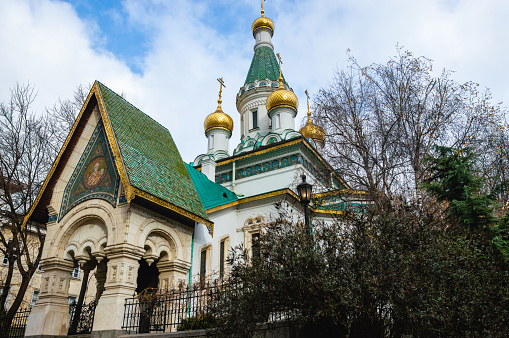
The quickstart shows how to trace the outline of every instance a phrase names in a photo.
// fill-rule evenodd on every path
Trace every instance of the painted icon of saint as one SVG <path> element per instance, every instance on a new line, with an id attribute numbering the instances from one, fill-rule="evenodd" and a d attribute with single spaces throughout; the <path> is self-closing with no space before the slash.
<path id="1" fill-rule="evenodd" d="M 99 185 L 103 179 L 105 175 L 105 164 L 104 157 L 100 156 L 95 159 L 90 163 L 86 172 L 89 175 L 84 177 L 83 182 L 86 188 L 89 189 L 95 187 Z"/>

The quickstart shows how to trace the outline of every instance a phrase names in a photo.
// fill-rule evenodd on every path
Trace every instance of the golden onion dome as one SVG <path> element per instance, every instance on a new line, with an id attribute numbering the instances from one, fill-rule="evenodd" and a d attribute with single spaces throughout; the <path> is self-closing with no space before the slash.
<path id="1" fill-rule="evenodd" d="M 323 129 L 312 122 L 310 115 L 311 115 L 309 111 L 308 112 L 308 119 L 306 125 L 299 130 L 299 131 L 306 139 L 310 138 L 316 141 L 324 142 L 325 140 L 325 133 Z"/>
<path id="2" fill-rule="evenodd" d="M 282 83 L 282 76 L 279 79 L 279 87 L 275 91 L 271 93 L 267 99 L 266 104 L 267 111 L 269 112 L 274 109 L 280 107 L 288 107 L 293 109 L 297 112 L 298 104 L 298 100 L 296 95 L 292 91 L 285 89 Z"/>
<path id="3" fill-rule="evenodd" d="M 231 135 L 233 128 L 233 121 L 231 117 L 227 114 L 222 111 L 221 104 L 221 99 L 218 99 L 218 106 L 216 111 L 210 114 L 205 118 L 204 125 L 205 133 L 212 129 L 223 129 L 229 131 Z"/>
<path id="4" fill-rule="evenodd" d="M 273 22 L 271 19 L 264 16 L 264 12 L 262 9 L 261 15 L 262 16 L 258 18 L 253 22 L 252 27 L 252 32 L 254 36 L 256 30 L 263 27 L 267 28 L 271 31 L 271 35 L 272 35 L 274 31 L 274 27 L 275 27 Z"/>

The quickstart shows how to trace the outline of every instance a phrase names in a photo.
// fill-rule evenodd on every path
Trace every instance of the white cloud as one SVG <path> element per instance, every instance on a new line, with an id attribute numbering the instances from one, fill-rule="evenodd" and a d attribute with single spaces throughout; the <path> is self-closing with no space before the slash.
<path id="1" fill-rule="evenodd" d="M 251 1 L 220 2 L 192 1 L 124 1 L 129 17 L 124 20 L 130 25 L 136 25 L 149 32 L 150 39 L 142 61 L 142 75 L 136 75 L 117 57 L 102 49 L 104 39 L 115 39 L 103 34 L 95 23 L 81 20 L 71 6 L 65 2 L 47 0 L 17 1 L 0 0 L 0 75 L 0 101 L 8 97 L 8 88 L 19 82 L 32 81 L 39 90 L 38 107 L 50 106 L 60 98 L 70 98 L 76 85 L 90 83 L 97 79 L 116 91 L 125 93 L 129 101 L 154 118 L 170 130 L 185 160 L 189 161 L 207 149 L 203 129 L 203 119 L 216 108 L 218 86 L 216 78 L 223 76 L 227 86 L 223 92 L 223 110 L 232 116 L 236 125 L 230 147 L 235 147 L 239 139 L 239 120 L 235 104 L 235 97 L 246 76 L 253 51 L 254 40 L 249 25 L 259 14 L 259 7 Z M 455 70 L 454 78 L 460 81 L 472 80 L 493 89 L 495 102 L 509 99 L 509 88 L 504 75 L 509 73 L 507 40 L 509 3 L 501 0 L 415 1 L 403 0 L 381 1 L 368 0 L 350 1 L 323 0 L 307 1 L 274 0 L 266 3 L 265 12 L 275 23 L 274 46 L 284 59 L 283 72 L 300 99 L 299 119 L 305 115 L 305 88 L 314 94 L 331 80 L 333 71 L 348 66 L 346 52 L 349 47 L 361 65 L 386 61 L 396 53 L 394 46 L 398 43 L 418 55 L 423 55 L 435 60 L 435 68 Z M 232 6 L 226 13 L 217 13 L 214 6 Z M 224 25 L 241 28 L 224 33 Z M 227 14 L 250 10 L 242 16 Z M 128 48 L 141 48 L 135 45 Z"/>

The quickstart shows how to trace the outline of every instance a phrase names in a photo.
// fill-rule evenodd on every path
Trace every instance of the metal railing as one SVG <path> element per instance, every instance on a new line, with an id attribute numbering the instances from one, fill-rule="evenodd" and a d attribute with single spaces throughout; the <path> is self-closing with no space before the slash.
<path id="1" fill-rule="evenodd" d="M 75 328 L 72 327 L 73 318 L 76 311 L 77 303 L 73 302 L 69 304 L 69 311 L 70 317 L 68 335 L 85 334 L 91 333 L 93 324 L 96 306 L 96 301 L 92 301 L 88 304 L 83 304 L 81 310 L 80 319 L 79 319 L 77 327 Z"/>
<path id="2" fill-rule="evenodd" d="M 209 308 L 213 299 L 218 296 L 223 286 L 215 285 L 208 285 L 204 287 L 197 286 L 185 287 L 178 289 L 162 292 L 155 290 L 150 290 L 131 298 L 125 300 L 123 325 L 122 327 L 130 334 L 154 332 L 173 332 L 178 330 L 180 326 L 186 322 L 198 318 L 202 324 L 206 324 L 208 314 L 210 313 Z"/>
<path id="3" fill-rule="evenodd" d="M 137 296 L 125 299 L 123 323 L 122 328 L 130 334 L 157 332 L 168 332 L 215 327 L 216 321 L 212 313 L 219 314 L 218 305 L 220 309 L 225 303 L 223 302 L 226 289 L 230 292 L 242 292 L 243 285 L 216 281 L 211 284 L 202 285 L 198 284 L 190 287 L 183 287 L 168 291 L 162 291 L 153 289 L 147 290 Z M 293 317 L 287 309 L 276 309 L 268 315 L 267 322 L 275 322 L 289 320 Z M 211 310 L 216 307 L 215 311 Z"/>
<path id="4" fill-rule="evenodd" d="M 27 321 L 28 318 L 31 312 L 31 307 L 25 307 L 27 308 L 22 308 L 18 310 L 13 319 L 10 328 L 4 328 L 3 323 L 0 323 L 0 336 L 8 338 L 22 338 L 24 337 Z M 3 319 L 1 317 L 0 321 Z"/>

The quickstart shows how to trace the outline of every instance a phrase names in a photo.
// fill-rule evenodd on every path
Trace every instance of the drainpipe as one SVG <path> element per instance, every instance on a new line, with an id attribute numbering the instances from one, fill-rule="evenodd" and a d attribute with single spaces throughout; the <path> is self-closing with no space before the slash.
<path id="1" fill-rule="evenodd" d="M 191 266 L 189 272 L 189 278 L 188 282 L 189 286 L 190 287 L 192 283 L 192 269 L 193 265 L 194 247 L 194 236 L 196 229 L 196 222 L 195 224 L 195 231 L 193 231 L 192 236 L 191 256 Z"/>
<path id="2" fill-rule="evenodd" d="M 232 192 L 236 193 L 235 192 L 235 188 L 236 174 L 236 163 L 237 162 L 233 161 L 232 168 Z"/>
<path id="3" fill-rule="evenodd" d="M 192 236 L 191 256 L 191 266 L 189 271 L 188 290 L 188 318 L 190 317 L 191 313 L 191 295 L 192 275 L 193 260 L 194 252 L 194 236 L 196 229 L 197 223 L 195 223 L 195 231 L 193 231 Z"/>

